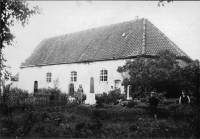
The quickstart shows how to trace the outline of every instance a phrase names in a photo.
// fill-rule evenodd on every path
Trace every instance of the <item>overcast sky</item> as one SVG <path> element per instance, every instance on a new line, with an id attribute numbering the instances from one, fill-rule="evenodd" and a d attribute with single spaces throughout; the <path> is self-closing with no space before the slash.
<path id="1" fill-rule="evenodd" d="M 31 18 L 30 22 L 25 28 L 20 25 L 16 25 L 12 27 L 12 31 L 16 37 L 15 40 L 15 46 L 9 46 L 4 50 L 7 60 L 6 64 L 11 66 L 11 70 L 14 76 L 19 70 L 20 65 L 24 60 L 30 56 L 36 46 L 45 38 L 56 36 L 87 29 L 111 24 L 116 23 L 133 20 L 137 15 L 140 18 L 146 18 L 151 22 L 165 34 L 170 39 L 180 48 L 185 52 L 193 59 L 200 59 L 200 2 L 196 1 L 175 1 L 172 3 L 165 3 L 165 6 L 158 6 L 158 1 L 109 1 L 100 1 L 84 2 L 80 1 L 80 3 L 73 1 L 29 1 L 30 5 L 37 5 L 43 9 L 43 13 L 41 15 L 37 15 Z"/>

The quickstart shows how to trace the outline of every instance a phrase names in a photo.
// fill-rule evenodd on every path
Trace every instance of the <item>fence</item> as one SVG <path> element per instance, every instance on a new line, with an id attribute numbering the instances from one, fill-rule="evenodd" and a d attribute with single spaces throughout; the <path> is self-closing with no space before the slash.
<path id="1" fill-rule="evenodd" d="M 34 97 L 29 97 L 25 99 L 25 101 L 24 106 L 26 111 L 34 111 L 32 110 L 41 111 L 65 111 L 67 107 L 68 108 L 73 107 L 73 106 L 77 106 L 78 105 L 77 102 L 69 102 L 68 97 L 64 96 L 65 97 L 60 97 L 60 98 L 56 100 L 52 100 L 48 97 L 50 96 L 34 96 L 36 97 L 32 96 Z"/>

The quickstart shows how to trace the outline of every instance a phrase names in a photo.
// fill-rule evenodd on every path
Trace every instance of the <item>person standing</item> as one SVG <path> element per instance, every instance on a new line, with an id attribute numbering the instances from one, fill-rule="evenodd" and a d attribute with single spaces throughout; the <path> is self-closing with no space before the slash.
<path id="1" fill-rule="evenodd" d="M 77 91 L 78 103 L 81 104 L 82 102 L 84 90 L 83 91 L 82 85 L 79 85 L 79 87 Z"/>
<path id="2" fill-rule="evenodd" d="M 152 91 L 151 94 L 151 96 L 149 100 L 150 106 L 150 110 L 153 115 L 154 115 L 154 119 L 157 120 L 157 108 L 159 101 L 155 96 L 155 92 Z"/>
<path id="3" fill-rule="evenodd" d="M 186 95 L 186 91 L 184 90 L 182 90 L 182 94 L 179 99 L 179 104 L 186 104 L 190 103 L 190 99 L 188 95 Z"/>

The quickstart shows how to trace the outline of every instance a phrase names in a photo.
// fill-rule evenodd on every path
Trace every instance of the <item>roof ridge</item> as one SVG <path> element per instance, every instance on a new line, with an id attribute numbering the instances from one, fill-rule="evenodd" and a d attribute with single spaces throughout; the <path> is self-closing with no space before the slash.
<path id="1" fill-rule="evenodd" d="M 142 43 L 142 55 L 146 54 L 145 53 L 146 39 L 146 21 L 144 17 L 143 24 L 143 33 L 142 40 L 143 38 Z"/>

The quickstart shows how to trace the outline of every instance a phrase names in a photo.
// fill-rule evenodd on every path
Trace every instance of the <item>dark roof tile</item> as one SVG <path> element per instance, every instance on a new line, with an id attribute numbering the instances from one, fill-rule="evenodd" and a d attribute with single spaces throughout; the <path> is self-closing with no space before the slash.
<path id="1" fill-rule="evenodd" d="M 137 20 L 124 22 L 96 28 L 77 32 L 55 37 L 44 39 L 35 49 L 32 54 L 21 66 L 24 67 L 34 65 L 45 65 L 66 63 L 70 63 L 88 61 L 92 61 L 110 59 L 117 59 L 129 57 L 134 56 L 142 55 L 143 31 L 143 21 L 146 20 L 145 39 L 145 55 L 156 55 L 156 53 L 162 49 L 168 49 L 170 50 L 179 57 L 185 57 L 191 59 L 187 55 L 170 40 L 159 30 L 151 23 L 146 19 L 139 19 Z"/>

